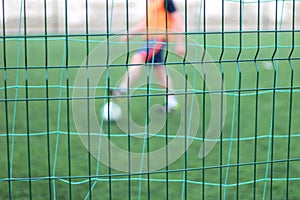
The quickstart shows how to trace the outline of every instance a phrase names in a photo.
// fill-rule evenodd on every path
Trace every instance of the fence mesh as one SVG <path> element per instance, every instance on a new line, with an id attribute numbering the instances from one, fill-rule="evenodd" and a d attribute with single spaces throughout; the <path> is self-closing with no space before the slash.
<path id="1" fill-rule="evenodd" d="M 134 64 L 130 63 L 131 56 L 146 44 L 139 38 L 145 34 L 138 31 L 134 39 L 120 41 L 121 36 L 129 36 L 136 18 L 140 17 L 139 13 L 146 12 L 148 3 L 141 5 L 134 1 L 125 0 L 97 1 L 34 1 L 27 0 L 9 1 L 1 0 L 0 71 L 0 153 L 0 199 L 235 199 L 298 199 L 300 183 L 300 153 L 298 149 L 300 133 L 300 67 L 299 1 L 244 0 L 220 1 L 175 1 L 183 21 L 183 32 L 166 34 L 182 35 L 185 48 L 185 55 L 179 56 L 174 52 L 175 43 L 171 41 L 167 44 L 163 64 L 167 77 L 171 77 L 174 85 L 173 91 L 180 104 L 179 110 L 168 114 L 161 105 L 170 103 L 165 99 L 169 94 L 169 89 L 160 87 L 155 78 L 155 66 L 150 62 L 146 64 L 136 84 L 126 90 L 126 94 L 122 96 L 111 96 L 110 90 L 117 89 L 122 77 Z M 122 119 L 115 122 L 104 120 L 102 106 L 116 102 L 122 109 Z M 76 26 L 74 21 L 81 20 Z"/>

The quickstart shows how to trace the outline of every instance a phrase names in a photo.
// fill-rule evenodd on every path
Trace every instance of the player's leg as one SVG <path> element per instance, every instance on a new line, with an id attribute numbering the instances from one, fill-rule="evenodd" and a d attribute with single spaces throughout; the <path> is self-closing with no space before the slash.
<path id="1" fill-rule="evenodd" d="M 121 81 L 118 87 L 118 89 L 113 91 L 113 95 L 117 96 L 126 94 L 127 93 L 127 89 L 128 87 L 130 88 L 138 78 L 140 74 L 141 70 L 141 64 L 143 64 L 145 62 L 144 57 L 139 51 L 138 53 L 134 54 L 131 60 L 130 66 L 129 66 L 128 70 Z"/>
<path id="2" fill-rule="evenodd" d="M 171 77 L 166 73 L 166 69 L 165 66 L 161 65 L 156 65 L 154 68 L 154 72 L 156 76 L 161 87 L 168 90 L 168 96 L 166 101 L 168 102 L 168 112 L 170 112 L 178 109 L 179 108 L 179 104 L 176 97 L 175 97 L 173 89 L 173 83 Z"/>
<path id="3" fill-rule="evenodd" d="M 154 68 L 154 72 L 156 76 L 161 87 L 168 90 L 168 97 L 166 101 L 167 101 L 168 107 L 168 112 L 170 112 L 178 109 L 179 108 L 179 104 L 176 97 L 175 96 L 173 90 L 173 82 L 171 78 L 167 72 L 167 69 L 165 65 L 163 65 L 164 60 L 163 55 L 163 47 L 161 47 L 156 53 L 154 59 L 155 64 Z"/>
<path id="4" fill-rule="evenodd" d="M 157 50 L 158 52 L 164 44 L 163 42 L 158 42 L 155 40 L 149 40 L 145 47 L 141 49 L 135 54 L 133 56 L 131 59 L 130 66 L 127 73 L 124 76 L 122 80 L 119 85 L 119 89 L 113 91 L 113 95 L 117 96 L 126 94 L 128 86 L 130 88 L 135 82 L 138 78 L 140 74 L 141 70 L 141 65 L 146 62 L 150 62 L 155 54 Z"/>
<path id="5" fill-rule="evenodd" d="M 166 70 L 167 70 L 164 65 L 157 65 L 154 67 L 154 71 L 155 75 L 157 78 L 161 87 L 165 89 L 168 88 L 169 92 L 172 92 L 173 87 L 173 83 L 171 78 L 170 77 L 167 73 Z"/>

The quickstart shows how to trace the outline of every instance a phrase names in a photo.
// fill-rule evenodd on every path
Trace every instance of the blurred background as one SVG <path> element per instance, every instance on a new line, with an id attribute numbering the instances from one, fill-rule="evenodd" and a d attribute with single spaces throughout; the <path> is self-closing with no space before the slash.
<path id="1" fill-rule="evenodd" d="M 24 1 L 18 0 L 6 0 L 0 3 L 1 15 L 0 14 L 1 35 L 3 23 L 6 25 L 6 34 L 11 34 L 24 33 L 24 16 L 26 16 L 27 34 L 45 33 L 45 25 L 46 23 L 48 33 L 78 33 L 85 33 L 88 28 L 89 33 L 106 32 L 122 32 L 126 30 L 127 13 L 126 6 L 128 2 L 128 21 L 132 26 L 145 12 L 145 1 L 131 0 L 87 0 L 72 0 L 68 1 L 62 0 L 53 0 L 49 1 L 39 0 L 26 0 L 25 10 L 24 7 Z M 175 0 L 177 6 L 184 17 L 186 16 L 188 31 L 216 31 L 224 29 L 225 31 L 236 30 L 274 30 L 276 23 L 282 29 L 293 30 L 293 18 L 294 20 L 295 29 L 300 29 L 300 16 L 293 16 L 292 9 L 293 1 L 278 1 L 264 0 L 260 1 L 254 0 L 230 0 L 222 2 L 222 0 L 188 0 L 185 7 L 185 0 Z M 299 15 L 300 3 L 296 2 L 295 13 Z M 5 8 L 3 13 L 3 7 Z M 45 21 L 45 15 L 47 16 Z"/>

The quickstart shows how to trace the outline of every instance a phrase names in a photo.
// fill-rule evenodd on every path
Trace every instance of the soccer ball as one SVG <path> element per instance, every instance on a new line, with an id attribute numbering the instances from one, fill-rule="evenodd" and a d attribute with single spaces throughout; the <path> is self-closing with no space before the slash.
<path id="1" fill-rule="evenodd" d="M 117 104 L 113 102 L 111 102 L 107 103 L 109 102 L 105 103 L 102 109 L 102 116 L 105 122 L 106 121 L 116 121 L 120 119 L 121 119 L 122 115 L 122 111 L 120 106 Z"/>

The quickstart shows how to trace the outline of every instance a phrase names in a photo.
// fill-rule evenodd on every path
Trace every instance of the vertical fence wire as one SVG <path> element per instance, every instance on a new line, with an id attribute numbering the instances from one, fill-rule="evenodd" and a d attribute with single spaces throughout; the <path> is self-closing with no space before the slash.
<path id="1" fill-rule="evenodd" d="M 225 47 L 225 43 L 224 45 L 225 39 L 225 15 L 225 1 L 222 1 L 222 3 L 221 10 L 222 8 L 221 15 L 222 15 L 221 22 L 221 50 L 220 54 L 218 58 L 218 63 L 220 68 L 222 80 L 221 81 L 221 113 L 220 120 L 222 125 L 223 123 L 223 117 L 225 113 L 223 113 L 224 100 L 223 98 L 224 92 L 223 94 L 224 86 L 224 71 L 222 63 L 223 55 L 224 57 Z M 223 164 L 223 131 L 221 127 L 220 134 L 220 142 L 219 149 L 220 147 L 219 154 L 220 154 L 219 159 L 219 165 L 222 166 Z M 221 200 L 223 195 L 223 191 L 224 191 L 222 186 L 223 184 L 223 169 L 221 166 L 219 170 L 220 175 L 219 182 L 219 199 Z"/>
<path id="2" fill-rule="evenodd" d="M 236 168 L 237 172 L 236 177 L 236 199 L 239 199 L 240 187 L 239 183 L 240 175 L 240 142 L 241 134 L 240 130 L 241 116 L 241 92 L 242 86 L 241 88 L 242 82 L 242 75 L 240 61 L 241 56 L 243 49 L 243 36 L 244 38 L 243 32 L 244 12 L 244 1 L 240 0 L 239 5 L 239 51 L 236 60 L 237 60 L 238 80 L 238 85 L 237 104 L 237 149 Z"/>
<path id="3" fill-rule="evenodd" d="M 267 198 L 267 191 L 268 183 L 270 184 L 269 187 L 270 188 L 269 193 L 270 199 L 272 199 L 273 176 L 273 162 L 272 162 L 274 158 L 274 139 L 275 129 L 274 131 L 275 123 L 275 112 L 276 98 L 277 76 L 278 75 L 277 70 L 278 70 L 277 65 L 277 61 L 275 61 L 275 57 L 277 56 L 278 46 L 277 48 L 278 42 L 278 0 L 276 0 L 275 9 L 275 13 L 274 32 L 274 49 L 273 53 L 271 57 L 271 60 L 274 72 L 273 75 L 273 80 L 272 101 L 272 107 L 270 124 L 269 133 L 271 137 L 269 138 L 268 145 L 268 152 L 266 160 L 267 161 L 265 170 L 265 174 L 264 189 L 263 199 Z M 270 174 L 270 179 L 269 176 L 269 172 Z"/>
<path id="4" fill-rule="evenodd" d="M 202 132 L 202 136 L 204 142 L 205 139 L 206 127 L 206 106 L 207 100 L 206 102 L 207 96 L 206 94 L 207 90 L 206 79 L 206 75 L 204 67 L 205 64 L 201 64 L 201 69 L 203 73 L 203 93 L 202 102 L 203 100 L 202 106 L 203 110 L 202 117 L 202 127 L 203 125 Z M 204 61 L 206 46 L 206 23 L 206 0 L 203 0 L 201 6 L 203 22 L 203 27 L 202 25 L 203 31 L 203 45 L 204 51 L 201 58 L 202 62 Z M 203 194 L 203 198 L 205 198 L 205 178 L 206 178 L 205 174 L 205 170 L 204 169 L 202 173 L 203 179 L 203 189 L 202 187 Z M 206 165 L 205 164 L 205 155 L 202 160 L 203 164 L 203 169 Z M 203 151 L 205 148 L 205 143 L 203 142 Z"/>
<path id="5" fill-rule="evenodd" d="M 53 199 L 52 194 L 52 190 L 51 171 L 51 153 L 50 148 L 51 150 L 50 135 L 50 117 L 49 98 L 49 78 L 48 59 L 48 38 L 47 13 L 47 2 L 48 1 L 44 0 L 43 5 L 44 17 L 43 15 L 44 21 L 44 52 L 45 56 L 44 60 L 45 70 L 45 87 L 46 87 L 45 91 L 46 95 L 45 93 L 46 100 L 45 98 L 46 110 L 46 117 L 45 115 L 46 121 L 47 143 L 47 155 L 48 169 L 47 167 L 48 173 L 48 185 L 49 199 Z"/>
<path id="6" fill-rule="evenodd" d="M 111 87 L 111 80 L 109 68 L 110 62 L 110 23 L 109 10 L 109 0 L 106 0 L 105 8 L 106 12 L 106 43 L 107 47 L 106 52 L 107 52 L 106 61 L 106 84 L 108 89 L 107 92 L 108 100 L 107 98 L 108 104 L 108 108 L 110 108 L 111 100 L 110 96 L 109 91 Z M 112 180 L 111 173 L 112 175 L 111 162 L 111 147 L 109 142 L 108 145 L 108 150 L 107 148 L 108 156 L 108 176 L 109 182 L 108 189 L 109 199 L 112 199 Z M 111 123 L 109 120 L 107 129 L 108 133 L 108 140 L 111 140 Z M 112 118 L 111 117 L 111 112 L 108 112 L 108 119 Z"/>
<path id="7" fill-rule="evenodd" d="M 166 76 L 165 78 L 166 82 L 164 83 L 165 85 L 165 96 L 164 94 L 165 102 L 165 111 L 166 115 L 165 124 L 165 133 L 166 135 L 165 140 L 165 144 L 166 148 L 165 157 L 166 161 L 165 162 L 166 166 L 165 181 L 166 181 L 165 188 L 166 186 L 165 198 L 168 200 L 169 198 L 169 165 L 168 160 L 169 152 L 168 145 L 169 139 L 168 141 L 169 131 L 169 116 L 168 112 L 169 98 L 168 99 L 169 93 L 169 76 L 167 68 L 167 65 L 164 65 L 165 75 Z M 166 31 L 165 34 L 166 42 L 165 40 L 166 45 L 165 46 L 165 50 L 164 63 L 168 64 L 167 63 L 169 52 L 169 47 L 168 28 L 169 24 L 168 23 L 168 11 L 167 13 L 168 7 L 168 1 L 166 1 L 165 0 L 164 5 L 166 9 L 165 14 L 166 23 L 165 27 Z"/>
<path id="8" fill-rule="evenodd" d="M 128 74 L 130 52 L 129 35 L 130 28 L 129 17 L 129 0 L 126 0 L 126 44 L 126 48 L 127 52 L 126 55 L 125 68 L 127 75 L 128 73 L 127 81 L 127 89 L 126 93 L 127 97 L 126 99 L 127 103 L 127 108 L 128 112 L 127 117 L 127 138 L 128 158 L 128 172 L 129 170 L 127 183 L 128 185 L 128 200 L 130 200 L 132 195 L 131 196 L 132 189 L 131 185 L 132 183 L 131 176 L 130 171 L 131 173 L 131 161 L 130 163 L 131 157 L 131 153 L 130 155 L 131 149 L 131 136 L 130 115 L 131 117 L 130 112 L 131 107 L 130 104 L 130 97 L 129 78 L 129 74 Z"/>
<path id="9" fill-rule="evenodd" d="M 182 199 L 187 199 L 188 195 L 188 181 L 187 183 L 188 177 L 188 173 L 187 169 L 188 165 L 188 148 L 187 150 L 188 142 L 188 135 L 189 135 L 187 127 L 188 123 L 188 117 L 187 113 L 188 109 L 187 102 L 187 93 L 188 75 L 187 70 L 186 57 L 184 57 L 183 60 L 184 66 L 183 64 L 184 72 L 184 76 L 185 80 L 184 85 L 184 92 L 185 90 L 184 100 L 185 104 L 184 105 L 184 129 L 184 143 L 185 141 L 184 148 L 185 152 L 184 153 L 184 173 L 183 178 L 184 176 L 184 181 L 182 187 Z M 185 0 L 184 15 L 184 33 L 186 34 L 188 30 L 187 29 L 187 1 Z M 187 41 L 185 37 L 185 39 L 185 44 Z M 185 56 L 186 56 L 188 52 L 187 51 Z"/>
<path id="10" fill-rule="evenodd" d="M 292 47 L 289 54 L 288 59 L 289 64 L 291 72 L 290 88 L 289 99 L 289 111 L 288 130 L 288 135 L 287 154 L 287 160 L 286 165 L 287 169 L 286 174 L 286 199 L 289 199 L 290 181 L 289 182 L 290 174 L 290 169 L 291 149 L 291 136 L 292 130 L 293 102 L 293 97 L 294 77 L 294 70 L 293 65 L 291 61 L 291 58 L 294 52 L 295 48 L 295 7 L 295 1 L 297 0 L 293 0 L 292 9 L 292 28 L 291 32 L 292 42 L 291 40 Z"/>
<path id="11" fill-rule="evenodd" d="M 28 56 L 27 52 L 28 48 L 27 44 L 27 11 L 26 6 L 27 8 L 26 0 L 24 0 L 23 8 L 24 18 L 23 22 L 24 28 L 24 60 L 25 80 L 25 111 L 26 109 L 25 114 L 26 123 L 27 143 L 27 153 L 28 159 L 27 157 L 28 177 L 28 185 L 29 195 L 29 199 L 32 199 L 32 177 L 31 158 L 31 143 L 30 139 L 31 139 L 30 135 L 30 131 L 29 112 L 29 102 L 30 104 L 29 97 L 29 90 L 28 88 L 29 84 L 28 80 L 29 76 L 28 65 Z"/>
<path id="12" fill-rule="evenodd" d="M 258 134 L 258 121 L 259 114 L 258 116 L 259 94 L 259 79 L 260 75 L 259 70 L 259 65 L 257 61 L 261 48 L 260 47 L 260 35 L 261 23 L 260 25 L 261 17 L 261 2 L 262 1 L 258 0 L 257 9 L 257 28 L 256 26 L 257 31 L 256 36 L 257 39 L 256 44 L 257 42 L 256 52 L 254 57 L 254 61 L 256 73 L 255 95 L 255 113 L 254 132 L 254 144 L 253 163 L 253 198 L 254 200 L 256 199 L 257 181 L 257 159 L 258 149 L 257 151 L 258 146 L 258 142 L 257 138 Z"/>
<path id="13" fill-rule="evenodd" d="M 92 160 L 90 152 L 91 152 L 91 137 L 90 118 L 90 98 L 89 98 L 91 94 L 90 93 L 90 83 L 89 60 L 89 51 L 90 47 L 89 38 L 89 13 L 88 0 L 85 0 L 85 35 L 86 33 L 85 40 L 85 46 L 86 50 L 85 54 L 85 58 L 86 78 L 86 87 L 87 95 L 86 99 L 87 101 L 87 111 L 86 116 L 87 114 L 88 130 L 88 149 L 87 153 L 88 167 L 88 184 L 89 192 L 88 190 L 89 199 L 91 200 L 92 198 L 92 164 L 91 162 Z"/>
<path id="14" fill-rule="evenodd" d="M 6 145 L 7 165 L 7 169 L 8 185 L 7 189 L 8 191 L 8 195 L 9 199 L 12 199 L 12 182 L 11 169 L 10 150 L 10 137 L 9 124 L 8 103 L 7 98 L 8 100 L 7 81 L 7 62 L 6 55 L 7 57 L 6 42 L 6 36 L 5 9 L 5 2 L 6 1 L 2 0 L 2 20 L 3 42 L 3 57 L 4 77 L 4 89 L 5 109 L 5 120 L 6 140 Z"/>
<path id="15" fill-rule="evenodd" d="M 69 198 L 72 199 L 73 192 L 72 191 L 72 163 L 71 138 L 70 119 L 70 91 L 69 68 L 69 26 L 68 28 L 69 22 L 69 16 L 68 18 L 69 12 L 69 0 L 65 0 L 65 13 L 64 11 L 65 22 L 64 20 L 65 25 L 64 29 L 65 33 L 65 50 L 66 48 L 65 57 L 66 55 L 65 62 L 65 66 L 64 64 L 65 70 L 65 74 L 66 94 L 66 118 L 67 134 L 68 160 L 68 166 L 69 194 Z"/>

